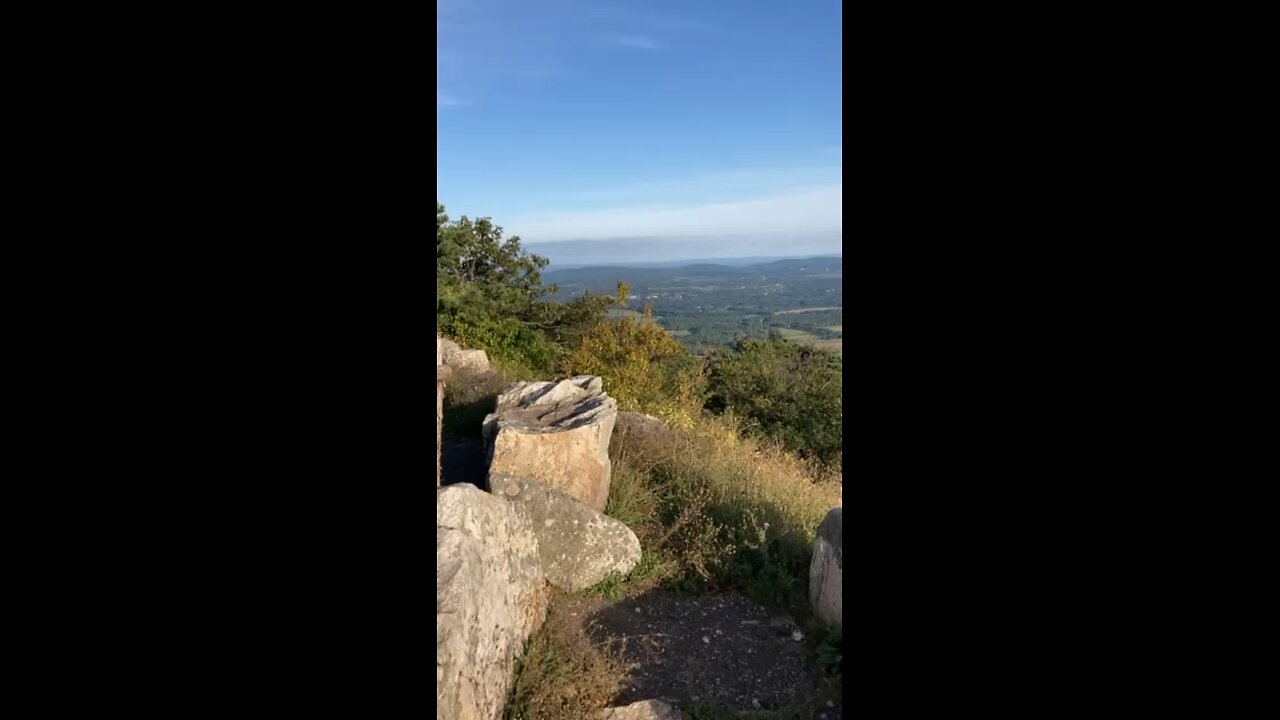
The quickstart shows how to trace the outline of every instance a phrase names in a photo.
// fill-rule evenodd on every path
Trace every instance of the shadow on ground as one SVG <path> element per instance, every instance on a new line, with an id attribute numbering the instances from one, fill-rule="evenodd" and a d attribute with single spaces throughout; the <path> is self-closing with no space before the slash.
<path id="1" fill-rule="evenodd" d="M 772 612 L 736 593 L 693 595 L 654 590 L 610 603 L 595 597 L 566 597 L 568 613 L 584 623 L 593 642 L 619 653 L 628 673 L 614 702 L 615 706 L 648 699 L 662 699 L 699 717 L 720 717 L 715 710 L 731 712 L 725 717 L 752 717 L 752 710 L 760 713 L 759 717 L 840 720 L 843 706 L 837 689 L 823 680 L 812 647 L 792 618 Z"/>

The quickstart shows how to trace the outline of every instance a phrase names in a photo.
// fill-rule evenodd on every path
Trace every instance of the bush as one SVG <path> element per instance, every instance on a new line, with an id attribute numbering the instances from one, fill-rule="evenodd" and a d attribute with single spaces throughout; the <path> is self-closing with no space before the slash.
<path id="1" fill-rule="evenodd" d="M 602 376 L 606 390 L 623 408 L 636 409 L 655 414 L 673 424 L 687 426 L 692 423 L 692 416 L 702 404 L 703 374 L 699 360 L 692 356 L 661 327 L 651 322 L 625 317 L 619 320 L 599 322 L 584 334 L 579 344 L 568 357 L 566 369 L 569 375 L 588 374 Z"/>
<path id="2" fill-rule="evenodd" d="M 461 346 L 474 349 L 483 349 L 495 363 L 507 366 L 520 375 L 537 376 L 551 376 L 560 363 L 565 352 L 542 333 L 513 318 L 496 318 L 460 310 L 452 313 L 437 316 L 438 332 L 455 340 Z"/>
<path id="3" fill-rule="evenodd" d="M 733 411 L 747 420 L 757 432 L 781 442 L 786 448 L 830 466 L 842 464 L 842 359 L 838 355 L 778 338 L 767 340 L 750 339 L 739 342 L 734 353 L 715 353 L 709 363 L 707 408 L 717 412 Z"/>

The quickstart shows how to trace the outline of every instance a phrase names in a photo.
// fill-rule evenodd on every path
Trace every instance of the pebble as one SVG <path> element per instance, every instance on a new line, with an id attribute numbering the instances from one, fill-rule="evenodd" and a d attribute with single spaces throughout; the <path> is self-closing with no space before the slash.
<path id="1" fill-rule="evenodd" d="M 791 636 L 794 641 L 799 642 L 804 639 L 804 634 L 800 630 L 796 630 L 792 632 Z"/>
<path id="2" fill-rule="evenodd" d="M 755 698 L 754 697 L 751 701 L 751 703 L 752 707 L 758 709 L 762 706 L 759 700 Z"/>
<path id="3" fill-rule="evenodd" d="M 723 631 L 720 629 L 716 629 L 715 632 L 716 635 L 723 635 Z"/>
<path id="4" fill-rule="evenodd" d="M 826 700 L 826 706 L 830 708 L 830 707 L 834 707 L 834 703 L 832 700 L 828 700 L 827 702 Z"/>
<path id="5" fill-rule="evenodd" d="M 637 605 L 634 609 L 637 614 L 640 614 L 642 611 L 640 607 L 638 606 Z"/>
<path id="6" fill-rule="evenodd" d="M 703 642 L 708 644 L 710 643 L 710 639 L 709 637 L 704 635 L 703 637 L 702 635 L 702 640 Z"/>

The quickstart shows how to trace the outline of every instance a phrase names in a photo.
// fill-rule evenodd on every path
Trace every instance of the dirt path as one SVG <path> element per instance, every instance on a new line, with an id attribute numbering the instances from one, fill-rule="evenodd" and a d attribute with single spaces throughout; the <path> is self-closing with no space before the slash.
<path id="1" fill-rule="evenodd" d="M 811 649 L 799 627 L 789 618 L 777 615 L 737 594 L 684 595 L 665 591 L 653 591 L 610 603 L 599 598 L 567 597 L 568 613 L 582 620 L 594 642 L 620 649 L 629 673 L 615 704 L 622 705 L 644 699 L 662 699 L 687 710 L 700 704 L 742 711 L 765 711 L 809 705 L 813 720 L 841 720 L 842 701 L 828 684 L 823 683 Z"/>

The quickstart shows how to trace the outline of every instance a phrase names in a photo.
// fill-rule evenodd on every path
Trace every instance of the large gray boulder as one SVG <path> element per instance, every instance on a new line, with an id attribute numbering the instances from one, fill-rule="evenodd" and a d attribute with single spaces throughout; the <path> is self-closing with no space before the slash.
<path id="1" fill-rule="evenodd" d="M 538 559 L 538 544 L 527 517 L 514 512 L 514 506 L 469 484 L 457 484 L 437 490 L 437 673 L 436 678 L 437 720 L 496 720 L 500 718 L 513 680 L 516 659 L 526 639 L 543 623 L 547 607 L 546 585 Z"/>
<path id="2" fill-rule="evenodd" d="M 596 720 L 688 720 L 684 714 L 670 705 L 660 700 L 645 700 L 621 707 L 610 708 L 602 711 L 596 715 Z"/>
<path id="3" fill-rule="evenodd" d="M 570 591 L 577 591 L 598 583 L 611 572 L 627 573 L 634 568 L 641 558 L 640 543 L 633 531 L 621 522 L 596 511 L 561 491 L 545 487 L 527 478 L 490 472 L 489 479 L 491 492 L 510 501 L 517 514 L 528 521 L 538 539 L 537 547 L 543 571 L 551 585 Z"/>
<path id="4" fill-rule="evenodd" d="M 547 487 L 562 490 L 595 510 L 603 512 L 607 503 L 611 477 L 611 463 L 608 452 L 610 439 L 617 417 L 617 402 L 604 393 L 601 378 L 594 376 L 579 376 L 559 382 L 522 382 L 513 384 L 498 398 L 494 412 L 486 417 L 483 428 L 491 472 L 531 479 Z"/>
<path id="5" fill-rule="evenodd" d="M 809 592 L 811 604 L 817 617 L 829 625 L 842 625 L 842 507 L 831 509 L 817 531 L 809 575 Z"/>

